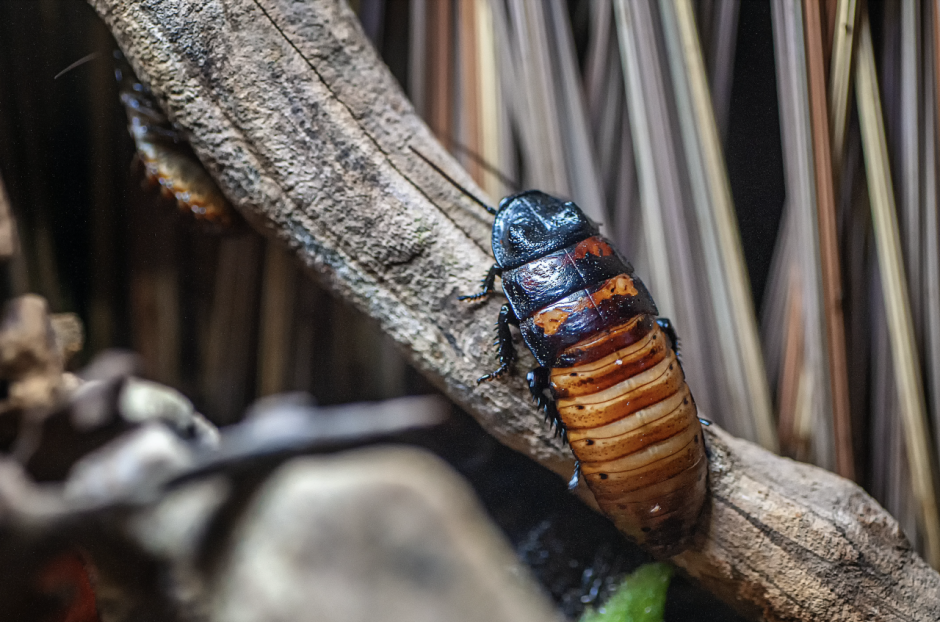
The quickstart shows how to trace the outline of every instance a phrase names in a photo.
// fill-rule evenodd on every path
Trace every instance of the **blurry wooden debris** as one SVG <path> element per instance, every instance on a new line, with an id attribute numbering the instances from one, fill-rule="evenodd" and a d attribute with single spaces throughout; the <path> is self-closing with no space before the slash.
<path id="1" fill-rule="evenodd" d="M 309 395 L 297 393 L 271 396 L 258 401 L 249 408 L 242 422 L 222 429 L 221 447 L 202 453 L 197 471 L 215 471 L 226 467 L 253 466 L 254 461 L 273 457 L 282 460 L 287 456 L 305 452 L 332 450 L 371 442 L 415 428 L 437 425 L 445 419 L 450 409 L 449 403 L 439 396 L 411 396 L 375 402 L 365 402 L 323 407 L 314 406 Z"/>
<path id="2" fill-rule="evenodd" d="M 13 257 L 17 249 L 17 239 L 16 224 L 14 219 L 11 205 L 1 176 L 0 178 L 0 261 L 8 260 Z"/>
<path id="3" fill-rule="evenodd" d="M 59 313 L 50 315 L 50 320 L 58 348 L 63 357 L 63 362 L 66 366 L 71 358 L 83 350 L 85 338 L 83 325 L 77 314 L 71 313 Z"/>
<path id="4" fill-rule="evenodd" d="M 78 463 L 101 461 L 100 456 L 114 452 L 113 442 L 141 426 L 157 426 L 189 444 L 192 452 L 204 447 L 217 446 L 218 433 L 202 416 L 195 412 L 188 401 L 174 389 L 128 376 L 134 369 L 135 360 L 124 353 L 110 352 L 101 355 L 75 379 L 75 385 L 67 396 L 63 396 L 55 407 L 38 411 L 30 409 L 14 450 L 14 455 L 33 478 L 39 481 L 62 481 Z M 124 467 L 114 467 L 114 472 L 134 470 Z M 88 458 L 97 452 L 100 458 Z M 122 464 L 130 464 L 126 458 Z"/>
<path id="5" fill-rule="evenodd" d="M 180 436 L 196 442 L 200 448 L 214 448 L 218 447 L 219 435 L 217 429 L 200 414 L 196 412 L 191 402 L 184 395 L 172 388 L 150 381 L 134 377 L 128 377 L 123 384 L 118 403 L 118 408 L 122 417 L 128 422 L 135 423 L 160 422 L 176 432 Z"/>
<path id="6" fill-rule="evenodd" d="M 149 496 L 160 490 L 160 486 L 192 465 L 194 461 L 194 453 L 187 443 L 166 426 L 156 422 L 149 422 L 128 431 L 107 444 L 83 456 L 72 465 L 64 487 L 64 494 L 67 499 L 81 505 L 99 505 Z"/>
<path id="7" fill-rule="evenodd" d="M 46 301 L 37 295 L 25 295 L 8 302 L 4 307 L 2 323 L 0 323 L 0 377 L 9 383 L 8 395 L 0 407 L 4 411 L 21 410 L 52 407 L 59 401 L 70 382 L 63 378 L 65 354 L 60 345 L 67 346 L 67 341 L 59 342 L 50 317 Z"/>

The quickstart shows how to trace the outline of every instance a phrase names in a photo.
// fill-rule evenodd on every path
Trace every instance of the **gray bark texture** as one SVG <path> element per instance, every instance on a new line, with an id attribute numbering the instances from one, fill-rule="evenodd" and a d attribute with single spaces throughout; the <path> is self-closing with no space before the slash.
<path id="1" fill-rule="evenodd" d="M 196 152 L 238 210 L 259 230 L 283 240 L 332 290 L 375 318 L 421 371 L 501 441 L 567 478 L 573 463 L 569 450 L 555 440 L 532 405 L 521 373 L 479 387 L 474 379 L 495 367 L 491 344 L 499 300 L 470 305 L 457 301 L 457 294 L 474 292 L 491 262 L 488 215 L 446 182 L 408 149 L 415 147 L 480 197 L 482 193 L 436 142 L 366 38 L 353 12 L 340 0 L 89 0 L 110 27 L 141 79 L 151 86 L 171 118 L 185 130 Z M 772 620 L 940 620 L 940 577 L 913 552 L 894 519 L 857 486 L 827 472 L 778 457 L 713 427 L 709 428 L 711 494 L 696 547 L 672 560 L 738 609 Z M 518 373 L 533 363 L 524 352 Z"/>

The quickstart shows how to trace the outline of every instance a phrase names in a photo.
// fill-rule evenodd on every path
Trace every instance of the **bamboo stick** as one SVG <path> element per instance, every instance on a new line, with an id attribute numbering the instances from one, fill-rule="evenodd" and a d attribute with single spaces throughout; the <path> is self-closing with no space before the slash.
<path id="1" fill-rule="evenodd" d="M 938 142 L 940 138 L 940 118 L 937 107 L 940 103 L 937 90 L 940 85 L 940 13 L 940 5 L 935 0 L 929 3 L 929 15 L 925 22 L 925 47 L 925 76 L 924 92 L 925 96 L 925 182 L 923 279 L 924 357 L 926 362 L 927 390 L 934 432 L 934 450 L 940 454 L 940 197 L 938 191 Z"/>
<path id="2" fill-rule="evenodd" d="M 838 0 L 837 14 L 832 52 L 829 87 L 829 102 L 830 106 L 832 165 L 836 180 L 839 181 L 844 156 L 849 107 L 849 102 L 852 56 L 855 28 L 856 10 L 856 0 Z"/>
<path id="3" fill-rule="evenodd" d="M 259 339 L 257 368 L 258 376 L 257 384 L 259 397 L 289 391 L 292 383 L 289 371 L 294 323 L 295 294 L 297 287 L 297 269 L 292 256 L 277 243 L 268 241 L 265 246 L 264 275 L 261 284 L 260 335 Z"/>
<path id="4" fill-rule="evenodd" d="M 633 134 L 637 168 L 641 210 L 643 214 L 644 237 L 647 241 L 646 249 L 649 257 L 650 286 L 661 312 L 668 314 L 675 309 L 670 265 L 671 260 L 666 239 L 660 206 L 662 202 L 656 175 L 652 138 L 650 133 L 649 112 L 642 96 L 643 88 L 640 76 L 640 63 L 637 52 L 636 25 L 631 13 L 632 9 L 627 0 L 616 0 L 614 5 L 631 129 Z"/>
<path id="5" fill-rule="evenodd" d="M 732 92 L 740 0 L 716 0 L 712 17 L 707 57 L 708 76 L 711 87 L 712 102 L 719 134 L 724 145 L 727 140 L 727 136 Z"/>
<path id="6" fill-rule="evenodd" d="M 660 303 L 660 312 L 672 319 L 686 345 L 686 375 L 701 410 L 751 441 L 756 438 L 749 413 L 741 408 L 744 402 L 739 379 L 742 374 L 728 323 L 718 322 L 728 316 L 714 311 L 722 296 L 711 290 L 706 278 L 703 278 L 703 263 L 707 263 L 695 222 L 687 206 L 693 203 L 676 108 L 677 100 L 670 91 L 670 61 L 662 52 L 661 28 L 654 1 L 626 3 L 634 26 L 633 38 L 638 61 L 638 82 L 641 90 L 632 96 L 643 99 L 650 143 L 648 152 L 653 161 L 645 164 L 638 149 L 634 160 L 651 168 L 650 182 L 657 184 L 658 203 L 642 206 L 641 224 L 651 218 L 659 219 L 669 259 L 669 281 L 663 284 L 653 282 L 650 285 L 655 297 L 668 286 L 673 307 L 670 308 Z M 655 249 L 656 239 L 645 236 L 636 245 L 642 259 L 642 249 Z M 645 252 L 646 267 L 649 274 L 660 253 Z M 726 329 L 723 339 L 718 330 Z"/>
<path id="7" fill-rule="evenodd" d="M 669 12 L 674 8 L 695 120 L 696 137 L 708 191 L 710 214 L 699 220 L 713 219 L 723 275 L 726 284 L 730 314 L 728 318 L 737 331 L 736 340 L 742 362 L 743 382 L 747 390 L 749 411 L 753 417 L 757 442 L 774 451 L 778 446 L 774 427 L 770 397 L 759 341 L 755 313 L 729 184 L 702 57 L 695 24 L 693 7 L 689 0 L 676 0 L 674 5 L 667 0 L 662 0 L 664 23 Z M 687 145 L 687 153 L 694 151 Z"/>
<path id="8" fill-rule="evenodd" d="M 476 45 L 480 100 L 480 154 L 483 159 L 499 168 L 502 161 L 500 135 L 507 131 L 503 123 L 503 116 L 499 110 L 502 106 L 496 54 L 496 45 L 492 12 L 488 0 L 473 0 L 475 4 L 476 33 L 477 37 Z M 494 172 L 483 169 L 481 185 L 491 197 L 503 197 L 511 191 Z"/>
<path id="9" fill-rule="evenodd" d="M 549 0 L 545 17 L 549 24 L 550 49 L 555 77 L 555 95 L 558 105 L 556 122 L 561 129 L 564 145 L 561 155 L 566 165 L 572 197 L 589 217 L 598 222 L 604 222 L 606 215 L 606 202 L 591 135 L 570 23 L 564 0 Z"/>
<path id="10" fill-rule="evenodd" d="M 518 105 L 515 111 L 515 119 L 520 128 L 521 149 L 528 174 L 527 184 L 563 196 L 571 196 L 571 189 L 563 157 L 564 143 L 558 124 L 553 73 L 549 66 L 550 53 L 546 30 L 546 17 L 547 5 L 519 0 L 511 0 L 507 3 L 510 13 L 510 42 L 515 53 L 513 57 L 518 67 L 516 75 L 517 83 L 512 86 Z"/>
<path id="11" fill-rule="evenodd" d="M 804 0 L 807 58 L 817 201 L 819 252 L 821 263 L 823 304 L 829 371 L 829 375 L 836 472 L 852 481 L 856 479 L 853 453 L 845 342 L 845 330 L 842 306 L 843 292 L 839 258 L 838 237 L 826 95 L 825 66 L 823 55 L 823 25 L 817 0 Z"/>
<path id="12" fill-rule="evenodd" d="M 432 130 L 441 135 L 453 136 L 453 89 L 452 82 L 454 72 L 452 18 L 451 3 L 431 1 L 427 5 L 427 48 L 425 58 L 427 65 L 426 91 L 424 104 L 426 108 L 425 118 Z"/>
<path id="13" fill-rule="evenodd" d="M 901 248 L 908 280 L 908 290 L 915 342 L 922 343 L 921 245 L 921 179 L 920 158 L 923 127 L 921 112 L 921 73 L 920 68 L 921 40 L 920 23 L 920 0 L 907 0 L 901 4 L 900 60 L 901 72 L 899 106 L 899 140 L 900 148 L 896 162 L 902 181 L 898 188 L 900 201 L 899 222 L 902 244 Z"/>
<path id="14" fill-rule="evenodd" d="M 254 233 L 222 240 L 219 246 L 219 257 L 212 303 L 212 316 L 203 364 L 202 387 L 207 412 L 219 425 L 235 422 L 254 394 L 254 381 L 257 377 L 254 365 L 256 361 L 262 239 Z"/>
<path id="15" fill-rule="evenodd" d="M 803 343 L 802 308 L 803 302 L 801 298 L 802 288 L 799 282 L 799 271 L 791 263 L 788 278 L 788 294 L 785 307 L 786 313 L 783 324 L 783 359 L 780 368 L 778 391 L 779 416 L 778 431 L 781 453 L 793 458 L 797 453 L 797 409 L 801 372 L 804 367 L 803 360 Z"/>
<path id="16" fill-rule="evenodd" d="M 925 540 L 925 549 L 928 562 L 935 567 L 940 566 L 940 526 L 932 463 L 932 453 L 928 441 L 925 407 L 907 292 L 907 286 L 900 248 L 900 240 L 882 116 L 873 48 L 867 13 L 863 8 L 861 16 L 858 49 L 858 65 L 855 82 L 875 233 L 891 342 L 892 355 L 914 491 L 917 498 Z"/>
<path id="17" fill-rule="evenodd" d="M 409 7 L 409 54 L 408 95 L 418 115 L 427 119 L 427 84 L 428 66 L 427 61 L 428 39 L 428 10 L 427 5 L 429 0 L 411 0 Z"/>
<path id="18" fill-rule="evenodd" d="M 482 154 L 481 100 L 482 96 L 479 63 L 477 21 L 476 11 L 477 3 L 471 0 L 457 4 L 457 55 L 459 76 L 455 83 L 458 105 L 457 123 L 453 135 L 474 154 Z M 482 184 L 484 171 L 479 162 L 465 154 L 457 154 L 457 158 L 478 184 Z"/>
<path id="19" fill-rule="evenodd" d="M 819 251 L 813 152 L 802 13 L 800 4 L 776 0 L 772 3 L 775 50 L 781 118 L 781 132 L 784 152 L 788 208 L 793 210 L 794 259 L 800 267 L 803 306 L 803 324 L 804 330 L 803 361 L 809 372 L 808 377 L 822 379 L 811 386 L 818 394 L 797 404 L 808 405 L 812 410 L 807 419 L 799 414 L 794 421 L 814 420 L 812 461 L 825 468 L 834 468 L 829 373 L 827 361 Z M 809 390 L 801 379 L 803 390 Z M 807 377 L 802 373 L 797 378 Z"/>

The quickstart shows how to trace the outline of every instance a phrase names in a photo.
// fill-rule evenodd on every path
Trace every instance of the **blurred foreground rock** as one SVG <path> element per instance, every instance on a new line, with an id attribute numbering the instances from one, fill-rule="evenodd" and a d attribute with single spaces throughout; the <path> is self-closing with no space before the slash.
<path id="1" fill-rule="evenodd" d="M 245 511 L 213 594 L 213 621 L 283 620 L 337 622 L 364 620 L 415 622 L 444 620 L 525 622 L 557 619 L 549 600 L 542 596 L 466 486 L 443 461 L 419 450 L 374 448 L 350 452 L 337 457 L 297 459 L 282 467 L 267 481 Z"/>

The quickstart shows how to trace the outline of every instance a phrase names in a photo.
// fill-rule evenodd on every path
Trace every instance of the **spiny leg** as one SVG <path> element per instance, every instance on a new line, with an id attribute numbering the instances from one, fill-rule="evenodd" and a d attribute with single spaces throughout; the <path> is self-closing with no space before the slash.
<path id="1" fill-rule="evenodd" d="M 512 341 L 512 336 L 509 324 L 518 325 L 518 320 L 508 304 L 502 305 L 496 326 L 497 336 L 495 343 L 498 351 L 498 358 L 500 365 L 498 369 L 479 378 L 478 383 L 495 379 L 505 374 L 511 364 L 515 359 L 515 348 Z"/>
<path id="2" fill-rule="evenodd" d="M 496 276 L 500 275 L 503 269 L 497 264 L 493 264 L 482 281 L 482 290 L 475 294 L 463 296 L 459 296 L 457 300 L 466 301 L 473 301 L 485 298 L 489 295 L 494 287 Z"/>
<path id="3" fill-rule="evenodd" d="M 568 483 L 568 490 L 573 491 L 577 488 L 580 482 L 581 470 L 580 465 L 580 461 L 576 459 L 574 471 Z"/>
<path id="4" fill-rule="evenodd" d="M 669 339 L 677 358 L 679 357 L 680 344 L 678 336 L 674 327 L 672 324 L 670 319 L 666 318 L 657 318 L 656 321 L 659 326 Z"/>
<path id="5" fill-rule="evenodd" d="M 558 413 L 556 403 L 549 393 L 550 383 L 550 370 L 546 367 L 540 366 L 530 371 L 527 375 L 528 385 L 531 393 L 539 408 L 545 412 L 546 420 L 550 421 L 555 431 L 556 435 L 560 435 L 565 442 L 567 442 L 566 431 L 565 426 Z"/>

